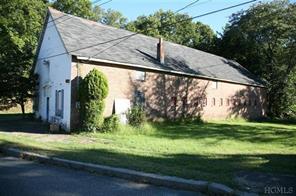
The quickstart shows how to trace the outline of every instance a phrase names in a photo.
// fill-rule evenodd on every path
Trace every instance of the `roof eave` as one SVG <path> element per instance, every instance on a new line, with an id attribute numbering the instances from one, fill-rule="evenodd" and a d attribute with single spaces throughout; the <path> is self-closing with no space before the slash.
<path id="1" fill-rule="evenodd" d="M 79 60 L 90 62 L 97 62 L 106 63 L 123 66 L 130 67 L 140 68 L 142 69 L 155 71 L 172 74 L 192 77 L 202 79 L 225 82 L 229 83 L 238 84 L 256 87 L 265 88 L 267 88 L 263 85 L 255 84 L 244 83 L 230 80 L 217 78 L 213 77 L 210 77 L 196 74 L 192 74 L 179 71 L 171 70 L 166 70 L 158 68 L 153 68 L 146 66 L 135 64 L 118 62 L 114 61 L 101 59 L 97 58 L 93 58 L 81 56 L 72 55 L 74 56 Z"/>
<path id="2" fill-rule="evenodd" d="M 33 64 L 31 72 L 35 73 L 35 72 L 37 61 L 39 54 L 41 46 L 45 32 L 47 25 L 49 17 L 49 10 L 47 10 L 46 17 L 44 19 L 42 30 L 39 36 L 36 52 L 34 57 Z"/>

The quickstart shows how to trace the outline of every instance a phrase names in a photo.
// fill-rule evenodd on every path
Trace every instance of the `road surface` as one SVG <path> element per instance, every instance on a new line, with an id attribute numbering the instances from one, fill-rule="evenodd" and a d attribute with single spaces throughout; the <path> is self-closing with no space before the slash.
<path id="1" fill-rule="evenodd" d="M 0 196 L 24 196 L 28 195 L 33 196 L 65 196 L 72 195 L 70 196 L 91 195 L 108 195 L 106 196 L 118 195 L 122 196 L 129 195 L 166 195 L 170 196 L 185 195 L 201 195 L 193 192 L 172 189 L 168 188 L 133 182 L 117 178 L 92 174 L 87 172 L 79 171 L 50 165 L 46 165 L 34 162 L 19 159 L 12 157 L 0 156 Z"/>

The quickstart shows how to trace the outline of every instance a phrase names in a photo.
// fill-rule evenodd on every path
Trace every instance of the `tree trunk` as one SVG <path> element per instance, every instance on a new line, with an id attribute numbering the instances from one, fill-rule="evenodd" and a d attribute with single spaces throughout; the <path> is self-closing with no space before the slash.
<path id="1" fill-rule="evenodd" d="M 21 102 L 20 104 L 23 117 L 25 117 L 25 106 L 24 102 Z"/>

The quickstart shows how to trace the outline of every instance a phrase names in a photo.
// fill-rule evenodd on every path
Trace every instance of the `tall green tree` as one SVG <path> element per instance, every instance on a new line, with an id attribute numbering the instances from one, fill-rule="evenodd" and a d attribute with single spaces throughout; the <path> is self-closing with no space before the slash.
<path id="1" fill-rule="evenodd" d="M 34 85 L 34 79 L 31 74 L 32 63 L 40 32 L 42 27 L 43 19 L 45 15 L 46 7 L 46 2 L 41 0 L 5 0 L 1 2 L 0 11 L 0 109 L 3 108 L 7 109 L 18 104 L 21 106 L 23 114 L 25 112 L 24 107 L 26 101 L 33 97 Z"/>
<path id="2" fill-rule="evenodd" d="M 104 24 L 110 25 L 119 28 L 124 28 L 126 26 L 127 22 L 127 18 L 124 17 L 121 12 L 110 9 L 109 9 L 104 12 L 103 16 L 100 21 Z"/>
<path id="3" fill-rule="evenodd" d="M 93 15 L 94 15 L 92 19 L 96 21 L 100 22 L 107 25 L 113 26 L 119 28 L 125 28 L 125 27 L 127 23 L 127 18 L 123 16 L 121 12 L 115 10 L 109 9 L 106 10 L 98 6 L 94 6 L 93 9 Z"/>
<path id="4" fill-rule="evenodd" d="M 124 28 L 127 22 L 127 19 L 123 16 L 121 12 L 110 9 L 106 10 L 97 5 L 93 6 L 92 7 L 92 2 L 89 0 L 55 0 L 52 4 L 51 3 L 52 7 L 63 12 L 80 17 L 92 20 L 103 23 L 104 24 L 113 26 L 119 28 Z"/>
<path id="5" fill-rule="evenodd" d="M 187 14 L 181 14 L 175 13 L 171 11 L 167 11 L 159 10 L 153 14 L 146 16 L 139 16 L 136 20 L 131 22 L 127 24 L 127 29 L 135 32 L 139 32 L 149 36 L 158 37 L 160 36 L 167 40 L 194 48 L 203 50 L 207 51 L 211 51 L 215 42 L 216 36 L 209 26 L 203 24 L 199 22 L 193 22 Z"/>
<path id="6" fill-rule="evenodd" d="M 92 4 L 90 0 L 56 0 L 52 3 L 52 7 L 63 12 L 80 17 L 88 19 L 92 19 L 94 17 L 94 13 L 92 11 Z"/>
<path id="7" fill-rule="evenodd" d="M 269 115 L 276 117 L 283 117 L 296 114 L 295 106 L 296 104 L 296 83 L 295 85 L 296 70 L 296 4 L 285 0 L 278 0 L 268 3 L 261 3 L 256 5 L 245 11 L 240 12 L 231 16 L 229 23 L 226 27 L 221 39 L 219 54 L 236 60 L 253 72 L 260 76 L 267 82 L 268 96 L 268 105 Z"/>

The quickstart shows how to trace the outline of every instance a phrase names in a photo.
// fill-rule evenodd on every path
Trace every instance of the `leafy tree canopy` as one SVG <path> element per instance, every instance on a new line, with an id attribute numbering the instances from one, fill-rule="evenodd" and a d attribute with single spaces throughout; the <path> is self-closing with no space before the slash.
<path id="1" fill-rule="evenodd" d="M 127 18 L 124 17 L 121 12 L 110 9 L 105 10 L 99 7 L 100 6 L 96 6 L 93 8 L 93 12 L 94 16 L 92 19 L 96 21 L 100 22 L 107 25 L 113 26 L 119 28 L 125 28 L 125 27 L 127 23 Z"/>
<path id="2" fill-rule="evenodd" d="M 226 27 L 221 39 L 219 53 L 223 56 L 236 60 L 245 66 L 251 71 L 262 77 L 267 83 L 268 91 L 269 111 L 271 116 L 282 117 L 288 116 L 293 114 L 296 115 L 295 104 L 296 106 L 296 78 L 295 80 L 296 71 L 296 4 L 285 0 L 277 0 L 269 3 L 260 3 L 245 11 L 240 12 L 231 16 L 229 23 Z"/>
<path id="3" fill-rule="evenodd" d="M 187 14 L 181 14 L 175 13 L 171 11 L 167 11 L 159 10 L 153 14 L 146 16 L 139 16 L 136 20 L 131 22 L 127 24 L 127 29 L 135 32 L 139 32 L 149 36 L 158 37 L 162 37 L 167 40 L 194 48 L 203 50 L 207 51 L 211 51 L 215 41 L 216 37 L 215 33 L 211 29 L 210 27 L 199 22 L 193 22 Z"/>
<path id="4" fill-rule="evenodd" d="M 92 5 L 90 1 L 88 0 L 56 0 L 52 3 L 52 7 L 63 12 L 80 17 L 87 18 L 85 19 L 90 19 L 94 17 L 94 13 L 92 11 Z"/>
<path id="5" fill-rule="evenodd" d="M 17 104 L 20 104 L 24 113 L 24 103 L 34 95 L 32 95 L 34 88 L 34 80 L 30 77 L 33 58 L 38 40 L 39 35 L 45 14 L 46 6 L 45 2 L 41 0 L 7 0 L 2 2 L 0 8 L 0 84 L 0 108 L 8 108 Z"/>
<path id="6" fill-rule="evenodd" d="M 91 1 L 89 0 L 55 0 L 52 4 L 53 8 L 54 8 L 63 12 L 73 15 L 92 20 L 100 22 L 104 24 L 109 25 L 120 28 L 124 28 L 127 22 L 127 20 L 120 12 L 110 9 L 106 10 L 98 6 L 93 7 Z"/>

